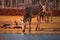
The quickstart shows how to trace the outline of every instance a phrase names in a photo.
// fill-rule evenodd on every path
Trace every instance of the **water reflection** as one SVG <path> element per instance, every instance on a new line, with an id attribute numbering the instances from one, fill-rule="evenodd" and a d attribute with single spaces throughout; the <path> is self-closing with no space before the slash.
<path id="1" fill-rule="evenodd" d="M 23 34 L 0 34 L 0 39 L 3 40 L 60 40 L 60 35 L 36 35 L 38 34 L 34 35 L 30 34 L 31 35 L 26 34 L 22 35 Z"/>

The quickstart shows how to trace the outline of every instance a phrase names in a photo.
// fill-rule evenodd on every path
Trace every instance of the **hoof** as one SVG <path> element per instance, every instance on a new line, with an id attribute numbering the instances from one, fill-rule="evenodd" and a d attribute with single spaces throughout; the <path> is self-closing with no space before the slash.
<path id="1" fill-rule="evenodd" d="M 35 31 L 39 31 L 37 29 L 37 27 Z"/>
<path id="2" fill-rule="evenodd" d="M 28 31 L 31 32 L 31 30 Z"/>
<path id="3" fill-rule="evenodd" d="M 37 31 L 39 30 L 34 30 Z"/>
<path id="4" fill-rule="evenodd" d="M 36 29 L 36 31 L 40 31 L 40 29 Z"/>
<path id="5" fill-rule="evenodd" d="M 25 30 L 22 31 L 25 32 Z"/>

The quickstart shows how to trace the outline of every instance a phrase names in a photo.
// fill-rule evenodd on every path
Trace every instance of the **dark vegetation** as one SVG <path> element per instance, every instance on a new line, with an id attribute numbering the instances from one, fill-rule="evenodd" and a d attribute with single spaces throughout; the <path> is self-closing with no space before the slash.
<path id="1" fill-rule="evenodd" d="M 25 12 L 25 9 L 0 9 L 0 16 L 23 16 Z M 60 10 L 53 10 L 52 12 L 54 13 L 51 15 L 56 16 L 60 16 Z"/>

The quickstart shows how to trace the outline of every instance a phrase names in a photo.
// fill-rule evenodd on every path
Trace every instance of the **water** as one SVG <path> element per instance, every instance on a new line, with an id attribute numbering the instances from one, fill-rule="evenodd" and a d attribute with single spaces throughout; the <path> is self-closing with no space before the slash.
<path id="1" fill-rule="evenodd" d="M 31 35 L 25 34 L 26 35 L 18 34 L 0 34 L 0 39 L 3 40 L 60 40 L 60 35 L 36 35 L 38 34 L 34 35 L 30 34 Z"/>

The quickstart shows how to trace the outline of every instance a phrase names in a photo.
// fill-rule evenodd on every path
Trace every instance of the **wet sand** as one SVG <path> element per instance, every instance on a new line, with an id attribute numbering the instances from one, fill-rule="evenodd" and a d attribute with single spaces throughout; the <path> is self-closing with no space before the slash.
<path id="1" fill-rule="evenodd" d="M 48 29 L 37 31 L 34 30 L 36 29 L 32 29 L 30 33 L 27 28 L 25 32 L 22 32 L 22 29 L 18 28 L 5 28 L 7 29 L 1 28 L 0 30 L 0 34 L 31 34 L 29 33 L 34 34 L 60 34 L 60 30 L 58 31 L 55 30 L 55 31 L 52 29 Z"/>
<path id="2" fill-rule="evenodd" d="M 34 34 L 60 34 L 60 25 L 56 23 L 53 24 L 51 23 L 46 24 L 45 22 L 45 24 L 41 23 L 40 26 L 41 31 L 40 29 L 40 31 L 36 31 L 36 25 L 31 25 L 31 32 L 27 31 L 29 30 L 29 26 L 27 25 L 26 31 L 24 33 L 22 32 L 22 28 L 0 28 L 0 34 L 5 34 L 3 33 L 9 34 L 31 34 L 29 33 Z M 59 28 L 58 26 L 57 28 L 58 25 L 59 25 Z"/>

